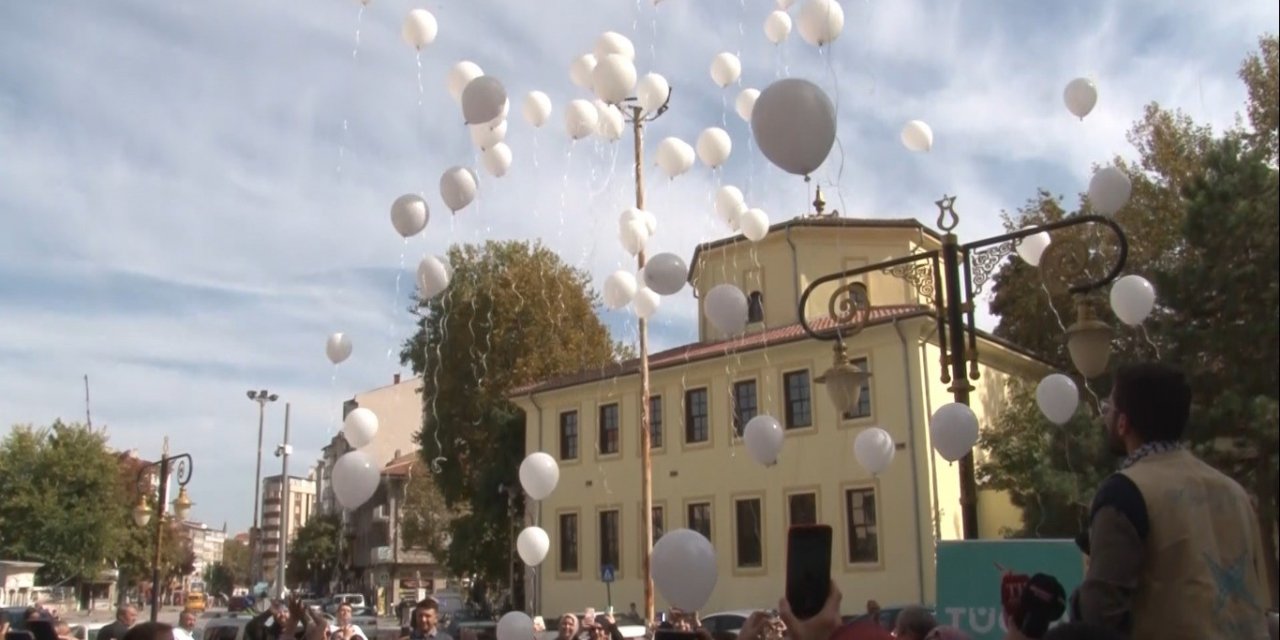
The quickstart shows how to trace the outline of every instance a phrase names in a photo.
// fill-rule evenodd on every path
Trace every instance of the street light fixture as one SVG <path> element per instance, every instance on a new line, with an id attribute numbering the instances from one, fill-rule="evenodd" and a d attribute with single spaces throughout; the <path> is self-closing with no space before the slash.
<path id="1" fill-rule="evenodd" d="M 1112 328 L 1097 318 L 1091 301 L 1085 295 L 1113 282 L 1125 267 L 1129 243 L 1121 227 L 1112 218 L 1086 214 L 960 245 L 953 231 L 959 223 L 954 197 L 946 196 L 936 202 L 940 212 L 936 225 L 944 232 L 940 248 L 823 276 L 813 281 L 801 295 L 797 309 L 799 322 L 810 338 L 835 342 L 833 367 L 814 381 L 825 384 L 833 403 L 842 415 L 857 405 L 861 388 L 871 374 L 853 366 L 846 356 L 845 340 L 857 334 L 867 323 L 871 309 L 864 284 L 851 280 L 866 273 L 880 272 L 905 280 L 932 305 L 942 357 L 941 379 L 958 403 L 968 405 L 973 381 L 979 378 L 975 321 L 975 299 L 1001 262 L 1027 237 L 1087 224 L 1107 227 L 1116 237 L 1117 250 L 1113 267 L 1101 278 L 1088 281 L 1086 271 L 1094 252 L 1076 237 L 1054 238 L 1041 256 L 1039 267 L 1045 284 L 1052 292 L 1077 295 L 1077 319 L 1066 331 L 1067 347 L 1074 366 L 1087 379 L 1105 374 L 1110 356 Z M 960 460 L 962 517 L 965 540 L 978 538 L 977 493 L 973 451 Z M 806 312 L 809 297 L 820 287 L 844 280 L 829 297 L 828 314 L 834 327 L 818 331 L 810 325 Z"/>
<path id="2" fill-rule="evenodd" d="M 138 527 L 146 527 L 152 520 L 152 509 L 147 503 L 147 499 L 151 494 L 151 490 L 145 480 L 149 470 L 155 468 L 158 480 L 156 506 L 158 517 L 154 518 L 155 528 L 155 541 L 152 571 L 151 608 L 150 621 L 158 622 L 161 560 L 163 544 L 164 506 L 167 500 L 168 484 L 171 475 L 177 480 L 179 487 L 179 495 L 173 502 L 174 514 L 177 519 L 184 520 L 193 504 L 185 490 L 193 471 L 193 462 L 190 454 L 168 455 L 168 441 L 166 437 L 160 461 L 143 464 L 139 469 L 136 482 L 140 500 L 131 513 L 134 521 Z"/>
<path id="3" fill-rule="evenodd" d="M 254 487 L 253 526 L 250 538 L 251 568 L 252 579 L 257 582 L 261 577 L 261 547 L 260 540 L 261 536 L 259 514 L 260 507 L 261 475 L 265 407 L 267 403 L 277 401 L 279 396 L 264 389 L 259 390 L 249 390 L 245 393 L 249 399 L 257 403 L 259 407 L 259 415 L 257 449 L 257 458 Z"/>

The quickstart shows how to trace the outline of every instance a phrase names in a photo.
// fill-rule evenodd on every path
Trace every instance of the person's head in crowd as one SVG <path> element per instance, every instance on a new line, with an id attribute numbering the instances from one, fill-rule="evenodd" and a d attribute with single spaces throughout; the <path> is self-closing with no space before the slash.
<path id="1" fill-rule="evenodd" d="M 24 612 L 23 618 L 24 622 L 31 622 L 45 619 L 42 611 L 36 607 L 32 606 L 27 608 Z"/>
<path id="2" fill-rule="evenodd" d="M 558 624 L 558 637 L 562 639 L 571 638 L 577 633 L 579 626 L 577 616 L 571 613 L 566 613 L 560 617 Z"/>
<path id="3" fill-rule="evenodd" d="M 137 608 L 131 605 L 125 605 L 118 608 L 116 612 L 116 620 L 129 628 L 136 624 L 138 616 L 138 612 Z"/>
<path id="4" fill-rule="evenodd" d="M 1050 626 L 1064 615 L 1067 605 L 1065 588 L 1053 577 L 1045 574 L 1034 574 L 1022 592 L 1018 610 L 1012 620 L 1013 625 L 1025 638 L 1036 639 L 1044 638 Z"/>
<path id="5" fill-rule="evenodd" d="M 903 609 L 898 615 L 895 623 L 894 634 L 897 638 L 905 640 L 924 640 L 937 625 L 934 615 L 927 609 L 917 606 L 910 606 Z"/>
<path id="6" fill-rule="evenodd" d="M 866 617 L 878 620 L 878 617 L 881 611 L 881 606 L 875 599 L 869 599 L 866 603 Z"/>
<path id="7" fill-rule="evenodd" d="M 335 615 L 337 626 L 342 627 L 347 627 L 351 625 L 351 621 L 353 614 L 353 609 L 351 604 L 347 602 L 344 602 L 339 604 L 336 610 Z"/>
<path id="8" fill-rule="evenodd" d="M 58 640 L 58 636 L 53 622 L 40 618 L 41 619 L 30 620 L 26 622 L 27 629 L 31 634 L 35 640 Z"/>
<path id="9" fill-rule="evenodd" d="M 193 631 L 195 629 L 197 616 L 195 612 L 189 609 L 182 611 L 179 617 L 179 627 L 189 632 Z"/>
<path id="10" fill-rule="evenodd" d="M 533 624 L 533 628 L 535 633 L 539 633 L 546 630 L 545 621 L 543 617 L 539 615 L 540 616 L 534 616 L 532 620 Z"/>
<path id="11" fill-rule="evenodd" d="M 74 638 L 70 624 L 65 621 L 59 620 L 54 623 L 54 628 L 56 635 L 59 640 L 70 640 Z"/>
<path id="12" fill-rule="evenodd" d="M 432 598 L 426 598 L 416 604 L 413 613 L 412 621 L 414 630 L 423 633 L 433 633 L 437 629 L 439 614 L 439 607 L 437 602 Z"/>
<path id="13" fill-rule="evenodd" d="M 1125 456 L 1148 442 L 1176 442 L 1183 438 L 1190 415 L 1191 391 L 1189 383 L 1181 371 L 1166 364 L 1150 362 L 1125 365 L 1119 368 L 1114 377 L 1111 395 L 1103 414 L 1109 448 L 1114 455 Z"/>
<path id="14" fill-rule="evenodd" d="M 168 624 L 156 622 L 146 622 L 132 627 L 124 636 L 122 640 L 174 640 L 173 627 Z"/>

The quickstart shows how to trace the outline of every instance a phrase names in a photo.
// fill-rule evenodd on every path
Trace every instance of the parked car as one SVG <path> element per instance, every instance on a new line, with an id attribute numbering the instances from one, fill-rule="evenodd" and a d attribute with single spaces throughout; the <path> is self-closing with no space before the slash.
<path id="1" fill-rule="evenodd" d="M 899 606 L 882 607 L 877 617 L 878 626 L 888 631 L 894 631 L 897 618 L 901 611 L 909 606 L 919 606 L 917 605 L 897 605 Z M 843 617 L 846 624 L 850 623 L 859 622 L 868 618 L 866 613 Z M 929 612 L 933 613 L 934 611 L 932 606 L 924 605 Z"/>
<path id="2" fill-rule="evenodd" d="M 193 637 L 203 640 L 244 640 L 244 630 L 248 623 L 252 620 L 253 616 L 248 614 L 230 614 L 225 616 L 209 619 L 203 628 L 197 630 Z"/>
<path id="3" fill-rule="evenodd" d="M 363 608 L 367 607 L 364 595 L 359 593 L 345 593 L 343 594 L 336 594 L 333 598 L 333 605 L 342 604 L 349 604 L 354 608 Z"/>
<path id="4" fill-rule="evenodd" d="M 755 610 L 743 609 L 714 613 L 701 618 L 702 627 L 713 634 L 720 632 L 727 632 L 737 635 L 747 619 Z"/>
<path id="5" fill-rule="evenodd" d="M 79 640 L 95 640 L 100 629 L 112 623 L 107 621 L 96 621 L 74 626 L 71 631 L 72 635 Z"/>

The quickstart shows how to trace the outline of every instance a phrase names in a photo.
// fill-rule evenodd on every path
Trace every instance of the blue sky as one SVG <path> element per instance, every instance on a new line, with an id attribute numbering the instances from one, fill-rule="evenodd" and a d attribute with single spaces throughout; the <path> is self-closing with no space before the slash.
<path id="1" fill-rule="evenodd" d="M 547 2 L 397 0 L 300 2 L 115 0 L 108 2 L 40 0 L 0 5 L 0 425 L 84 417 L 83 374 L 91 378 L 95 425 L 109 425 L 112 444 L 155 456 L 167 434 L 174 448 L 196 454 L 195 516 L 240 531 L 250 520 L 256 410 L 243 391 L 266 386 L 293 404 L 296 467 L 312 462 L 337 428 L 341 399 L 388 382 L 400 366 L 388 353 L 412 328 L 405 306 L 417 260 L 457 242 L 538 237 L 600 281 L 628 260 L 616 241 L 616 218 L 629 201 L 629 144 L 566 140 L 562 109 L 569 99 L 588 96 L 568 80 L 568 64 L 610 29 L 634 39 L 639 72 L 660 71 L 677 87 L 672 110 L 651 129 L 650 140 L 672 135 L 692 142 L 704 127 L 725 125 L 736 146 L 720 178 L 699 166 L 674 181 L 650 179 L 650 206 L 660 221 L 651 249 L 689 255 L 696 243 L 726 235 L 711 210 L 716 183 L 736 184 L 776 222 L 803 212 L 809 199 L 804 184 L 771 167 L 749 143 L 749 129 L 732 111 L 736 92 L 789 75 L 815 80 L 838 102 L 840 146 L 816 176 L 833 204 L 848 215 L 934 219 L 933 199 L 957 192 L 966 238 L 998 231 L 1000 210 L 1017 206 L 1042 186 L 1068 195 L 1084 189 L 1093 164 L 1130 151 L 1123 134 L 1149 100 L 1180 108 L 1219 129 L 1231 124 L 1245 97 L 1234 71 L 1259 34 L 1278 23 L 1275 2 L 1092 0 L 1064 3 L 844 0 L 846 31 L 825 53 L 793 37 L 779 48 L 766 42 L 761 26 L 774 0 L 558 0 Z M 478 203 L 451 218 L 438 197 L 438 176 L 451 165 L 479 165 L 444 79 L 450 66 L 467 58 L 503 80 L 514 101 L 508 141 L 516 162 L 502 180 L 483 177 Z M 391 229 L 387 211 L 393 199 L 406 192 L 425 192 L 434 214 L 425 234 L 404 243 Z M 692 338 L 696 305 L 687 294 L 665 302 L 655 322 L 657 348 Z M 440 37 L 421 54 L 421 95 L 414 52 L 398 36 L 406 13 L 422 6 L 439 18 Z M 1075 76 L 1093 76 L 1100 86 L 1100 104 L 1084 124 L 1069 117 L 1061 103 L 1062 87 Z M 550 124 L 536 132 L 519 117 L 519 100 L 534 88 L 549 93 L 555 106 Z M 898 142 L 898 129 L 911 118 L 927 120 L 935 131 L 934 151 L 911 155 Z M 709 78 L 710 60 L 720 50 L 741 54 L 742 84 L 722 91 Z M 324 338 L 333 330 L 352 334 L 356 355 L 336 369 L 323 358 Z M 621 313 L 606 318 L 623 339 L 633 324 Z M 268 442 L 279 438 L 282 407 L 276 406 Z"/>

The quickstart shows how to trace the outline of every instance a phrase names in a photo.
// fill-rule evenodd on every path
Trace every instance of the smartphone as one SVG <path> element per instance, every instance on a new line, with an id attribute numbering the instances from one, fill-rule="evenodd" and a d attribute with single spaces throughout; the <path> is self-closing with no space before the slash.
<path id="1" fill-rule="evenodd" d="M 801 620 L 814 617 L 823 609 L 830 592 L 833 534 L 832 527 L 825 525 L 803 525 L 791 527 L 788 532 L 786 579 L 786 598 L 794 614 Z"/>

